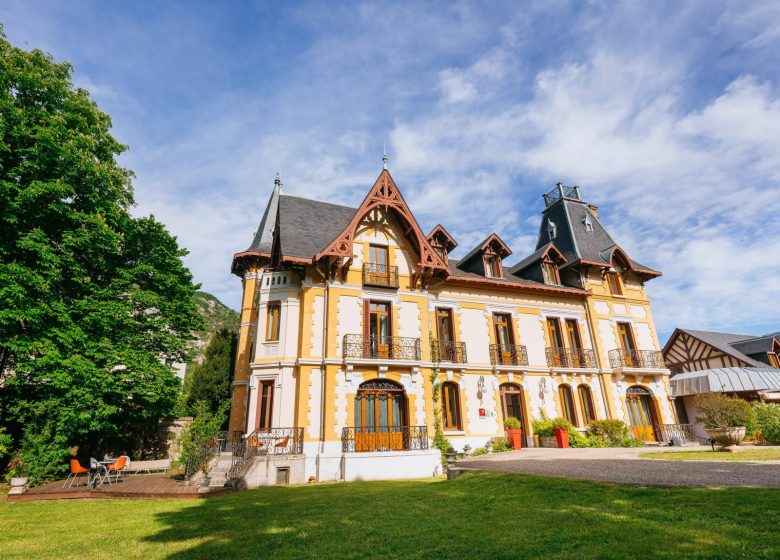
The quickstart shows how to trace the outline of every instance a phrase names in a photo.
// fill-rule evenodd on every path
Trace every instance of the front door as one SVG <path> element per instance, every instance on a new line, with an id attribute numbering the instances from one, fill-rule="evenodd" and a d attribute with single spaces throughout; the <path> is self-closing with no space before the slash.
<path id="1" fill-rule="evenodd" d="M 520 387 L 514 384 L 506 383 L 500 386 L 500 390 L 503 416 L 504 420 L 510 417 L 517 418 L 521 423 L 524 434 L 526 426 L 522 406 L 522 393 Z"/>
<path id="2" fill-rule="evenodd" d="M 391 358 L 390 321 L 390 304 L 385 302 L 379 302 L 371 301 L 369 307 L 369 314 L 368 318 L 369 324 L 370 357 L 377 358 Z"/>
<path id="3" fill-rule="evenodd" d="M 641 367 L 637 362 L 637 358 L 635 345 L 633 335 L 630 324 L 626 323 L 618 323 L 618 330 L 621 348 L 623 352 L 624 362 L 626 367 Z"/>
<path id="4" fill-rule="evenodd" d="M 496 343 L 499 345 L 498 350 L 498 357 L 501 364 L 509 365 L 513 364 L 512 353 L 512 347 L 514 343 L 512 330 L 510 324 L 510 316 L 506 314 L 494 314 L 494 320 Z"/>
<path id="5" fill-rule="evenodd" d="M 454 361 L 453 356 L 451 356 L 450 343 L 454 340 L 453 333 L 452 313 L 450 309 L 442 308 L 437 308 L 436 312 L 437 320 L 437 329 L 440 357 L 444 361 Z"/>
<path id="6" fill-rule="evenodd" d="M 640 441 L 655 441 L 655 433 L 653 427 L 655 417 L 651 395 L 645 389 L 638 387 L 632 388 L 627 391 L 626 400 L 631 428 L 634 438 Z"/>
<path id="7" fill-rule="evenodd" d="M 403 428 L 405 424 L 406 408 L 406 398 L 402 387 L 391 382 L 379 380 L 365 383 L 359 388 L 355 400 L 355 451 L 368 451 L 399 450 L 404 449 L 404 439 Z"/>

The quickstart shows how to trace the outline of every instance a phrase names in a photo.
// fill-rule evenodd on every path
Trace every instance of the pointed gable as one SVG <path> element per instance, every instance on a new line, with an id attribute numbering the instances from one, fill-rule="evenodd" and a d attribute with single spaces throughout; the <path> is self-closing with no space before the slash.
<path id="1" fill-rule="evenodd" d="M 513 253 L 496 233 L 492 233 L 458 262 L 457 267 L 462 270 L 485 276 L 492 276 L 489 272 L 490 263 L 490 259 L 497 258 L 498 270 L 494 271 L 493 277 L 503 277 L 502 268 L 502 260 Z"/>
<path id="2" fill-rule="evenodd" d="M 459 245 L 457 243 L 454 239 L 441 224 L 437 224 L 426 237 L 429 244 L 433 247 L 446 263 L 449 263 L 448 254 Z"/>
<path id="3" fill-rule="evenodd" d="M 437 271 L 445 275 L 449 274 L 448 266 L 432 247 L 420 227 L 388 171 L 384 169 L 348 224 L 334 237 L 332 241 L 314 256 L 314 261 L 327 257 L 342 257 L 348 259 L 353 258 L 353 244 L 357 228 L 361 220 L 374 208 L 381 208 L 386 211 L 391 211 L 405 229 L 404 233 L 418 252 L 419 259 L 417 275 L 428 275 Z"/>

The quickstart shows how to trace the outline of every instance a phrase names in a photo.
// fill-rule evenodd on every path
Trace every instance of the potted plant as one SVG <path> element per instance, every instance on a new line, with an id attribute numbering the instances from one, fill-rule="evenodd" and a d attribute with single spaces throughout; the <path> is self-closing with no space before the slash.
<path id="1" fill-rule="evenodd" d="M 697 396 L 696 405 L 700 413 L 696 420 L 702 423 L 708 436 L 719 445 L 720 450 L 728 450 L 732 446 L 739 445 L 743 440 L 747 432 L 755 423 L 755 414 L 749 403 L 741 399 L 726 397 L 718 393 L 708 393 Z"/>
<path id="2" fill-rule="evenodd" d="M 522 425 L 519 419 L 515 417 L 507 417 L 505 421 L 505 426 L 507 437 L 513 450 L 520 450 L 522 447 Z"/>

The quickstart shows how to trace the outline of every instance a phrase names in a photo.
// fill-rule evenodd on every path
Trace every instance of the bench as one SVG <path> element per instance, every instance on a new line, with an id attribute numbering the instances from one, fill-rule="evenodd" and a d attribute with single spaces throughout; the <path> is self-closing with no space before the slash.
<path id="1" fill-rule="evenodd" d="M 164 459 L 160 460 L 138 461 L 131 461 L 124 470 L 125 473 L 130 474 L 138 474 L 143 473 L 150 474 L 153 472 L 163 472 L 171 468 L 171 463 L 170 459 Z"/>

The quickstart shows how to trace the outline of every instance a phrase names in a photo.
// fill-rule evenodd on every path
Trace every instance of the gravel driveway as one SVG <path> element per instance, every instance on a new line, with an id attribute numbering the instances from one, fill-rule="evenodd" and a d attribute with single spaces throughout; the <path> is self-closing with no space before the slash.
<path id="1" fill-rule="evenodd" d="M 609 482 L 665 486 L 737 487 L 751 487 L 780 488 L 780 462 L 690 461 L 674 461 L 638 458 L 638 453 L 626 450 L 587 450 L 583 449 L 557 450 L 528 449 L 520 451 L 489 455 L 459 461 L 458 466 L 467 469 L 529 474 Z"/>

